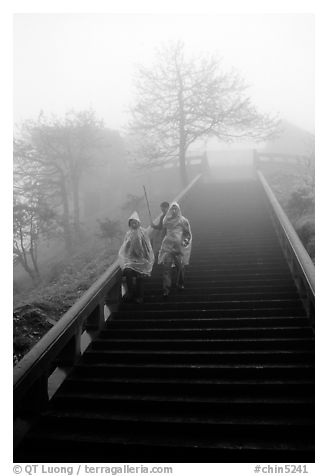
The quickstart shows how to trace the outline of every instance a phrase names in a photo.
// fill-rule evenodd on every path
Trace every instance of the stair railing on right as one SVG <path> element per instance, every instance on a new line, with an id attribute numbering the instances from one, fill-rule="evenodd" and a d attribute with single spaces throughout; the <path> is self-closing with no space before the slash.
<path id="1" fill-rule="evenodd" d="M 315 268 L 313 263 L 296 232 L 289 219 L 279 203 L 273 192 L 261 171 L 257 170 L 257 177 L 262 186 L 269 205 L 270 213 L 281 245 L 285 256 L 292 273 L 294 279 L 309 318 L 314 328 L 315 296 Z"/>

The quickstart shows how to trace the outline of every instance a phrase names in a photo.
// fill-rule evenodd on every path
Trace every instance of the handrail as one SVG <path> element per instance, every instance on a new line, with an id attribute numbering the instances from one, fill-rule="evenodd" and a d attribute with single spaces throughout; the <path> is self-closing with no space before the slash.
<path id="1" fill-rule="evenodd" d="M 43 363 L 47 364 L 54 358 L 54 354 L 58 354 L 82 323 L 83 318 L 85 314 L 91 315 L 92 311 L 96 308 L 98 303 L 101 298 L 105 298 L 106 291 L 119 279 L 119 269 L 117 259 L 101 276 L 58 321 L 35 345 L 17 364 L 14 369 L 14 389 L 23 386 L 27 376 L 31 378 L 38 377 L 42 369 L 38 369 L 38 362 L 42 359 Z"/>
<path id="2" fill-rule="evenodd" d="M 202 175 L 203 174 L 198 174 L 185 188 L 182 192 L 181 192 L 175 197 L 174 201 L 178 202 L 179 201 L 186 196 L 186 195 L 197 182 L 201 179 Z"/>
<path id="3" fill-rule="evenodd" d="M 256 166 L 261 162 L 264 163 L 268 161 L 271 162 L 281 162 L 281 161 L 289 163 L 291 162 L 300 164 L 308 162 L 310 160 L 310 156 L 302 154 L 296 154 L 277 152 L 269 152 L 253 149 L 253 161 Z M 269 159 L 264 161 L 263 158 Z"/>
<path id="4" fill-rule="evenodd" d="M 314 323 L 315 284 L 315 268 L 313 263 L 296 232 L 289 219 L 279 203 L 272 190 L 261 171 L 257 170 L 257 176 L 262 186 L 270 205 L 272 218 L 288 263 L 306 308 L 308 315 Z"/>
<path id="5" fill-rule="evenodd" d="M 81 338 L 83 330 L 92 330 L 94 336 L 100 332 L 106 321 L 104 310 L 105 303 L 111 311 L 116 310 L 121 300 L 121 272 L 117 259 L 108 269 L 79 299 L 21 360 L 14 368 L 14 411 L 20 416 L 29 412 L 37 413 L 48 400 L 48 377 L 58 367 L 73 366 L 81 355 Z M 198 174 L 184 190 L 176 196 L 175 201 L 184 199 L 193 186 L 201 179 L 202 174 Z"/>
<path id="6" fill-rule="evenodd" d="M 207 153 L 205 150 L 202 154 L 198 155 L 190 155 L 186 156 L 186 165 L 190 167 L 191 166 L 199 165 L 200 167 L 199 166 L 200 173 L 203 173 L 207 171 L 209 166 L 208 163 Z M 177 158 L 173 158 L 163 163 L 163 164 L 157 167 L 172 168 L 179 168 L 180 166 L 179 159 Z"/>

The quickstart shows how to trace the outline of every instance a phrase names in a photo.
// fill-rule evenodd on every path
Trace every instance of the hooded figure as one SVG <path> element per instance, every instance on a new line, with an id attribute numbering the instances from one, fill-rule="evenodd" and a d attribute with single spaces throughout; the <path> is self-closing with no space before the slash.
<path id="1" fill-rule="evenodd" d="M 180 207 L 177 202 L 173 202 L 163 220 L 163 226 L 166 230 L 166 234 L 164 238 L 159 252 L 158 261 L 159 264 L 163 264 L 163 295 L 168 296 L 172 283 L 172 266 L 175 266 L 177 273 L 177 282 L 176 282 L 178 289 L 184 289 L 184 266 L 189 264 L 192 242 L 192 236 L 189 222 L 181 213 Z"/>
<path id="2" fill-rule="evenodd" d="M 128 221 L 129 229 L 126 234 L 122 245 L 118 254 L 118 261 L 127 282 L 127 293 L 126 300 L 132 300 L 135 296 L 137 302 L 142 302 L 143 298 L 143 280 L 146 276 L 150 276 L 154 261 L 154 255 L 147 232 L 141 225 L 140 219 L 137 212 L 134 212 L 130 217 Z M 134 291 L 133 282 L 134 277 L 136 280 L 136 286 Z"/>
<path id="3" fill-rule="evenodd" d="M 169 208 L 169 203 L 167 202 L 163 202 L 160 204 L 161 212 L 162 210 L 162 215 L 157 219 L 156 224 L 153 221 L 151 224 L 152 230 L 150 234 L 150 237 L 155 257 L 155 260 L 157 256 L 157 260 L 158 258 L 158 253 L 161 246 L 163 240 L 166 234 L 166 228 L 163 227 L 163 221 L 167 212 Z"/>

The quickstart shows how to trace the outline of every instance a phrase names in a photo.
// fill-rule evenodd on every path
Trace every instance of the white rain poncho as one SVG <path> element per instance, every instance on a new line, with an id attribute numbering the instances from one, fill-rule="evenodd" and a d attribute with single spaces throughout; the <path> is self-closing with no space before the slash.
<path id="1" fill-rule="evenodd" d="M 192 242 L 192 236 L 189 222 L 181 213 L 180 207 L 177 202 L 173 202 L 170 207 L 163 221 L 163 225 L 166 229 L 166 235 L 163 240 L 159 253 L 158 262 L 161 265 L 168 255 L 178 255 L 182 257 L 182 261 L 184 265 L 188 265 L 190 258 Z M 173 217 L 172 214 L 172 206 L 175 205 L 178 209 L 177 216 Z"/>
<path id="2" fill-rule="evenodd" d="M 158 253 L 162 244 L 164 238 L 166 234 L 166 231 L 164 227 L 160 229 L 156 229 L 152 228 L 149 234 L 153 250 L 155 256 L 159 254 Z M 161 215 L 160 217 L 153 221 L 155 225 L 159 225 L 162 217 Z"/>
<path id="3" fill-rule="evenodd" d="M 151 273 L 154 261 L 154 256 L 149 237 L 146 230 L 140 226 L 136 230 L 130 227 L 125 236 L 123 243 L 118 254 L 118 261 L 122 270 L 129 268 L 146 275 L 150 275 Z M 131 219 L 138 221 L 140 225 L 140 220 L 137 212 L 134 212 L 129 219 L 129 223 Z"/>

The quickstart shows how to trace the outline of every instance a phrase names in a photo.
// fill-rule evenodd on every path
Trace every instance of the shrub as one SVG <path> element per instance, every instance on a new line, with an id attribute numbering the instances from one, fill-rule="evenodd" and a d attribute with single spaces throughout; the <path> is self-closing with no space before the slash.
<path id="1" fill-rule="evenodd" d="M 314 258 L 315 254 L 315 226 L 314 217 L 311 215 L 307 215 L 302 217 L 295 221 L 295 229 L 299 236 L 304 246 L 312 259 Z"/>
<path id="2" fill-rule="evenodd" d="M 294 216 L 300 217 L 309 214 L 314 213 L 314 201 L 315 199 L 314 194 L 314 190 L 310 187 L 307 184 L 303 183 L 293 190 L 292 191 L 289 198 L 287 203 L 287 207 L 291 214 Z"/>
<path id="3" fill-rule="evenodd" d="M 315 201 L 314 180 L 310 180 L 308 174 L 297 171 L 294 173 L 287 171 L 275 170 L 265 174 L 272 189 L 281 205 L 287 214 L 297 233 L 312 260 L 314 261 L 315 251 Z"/>

